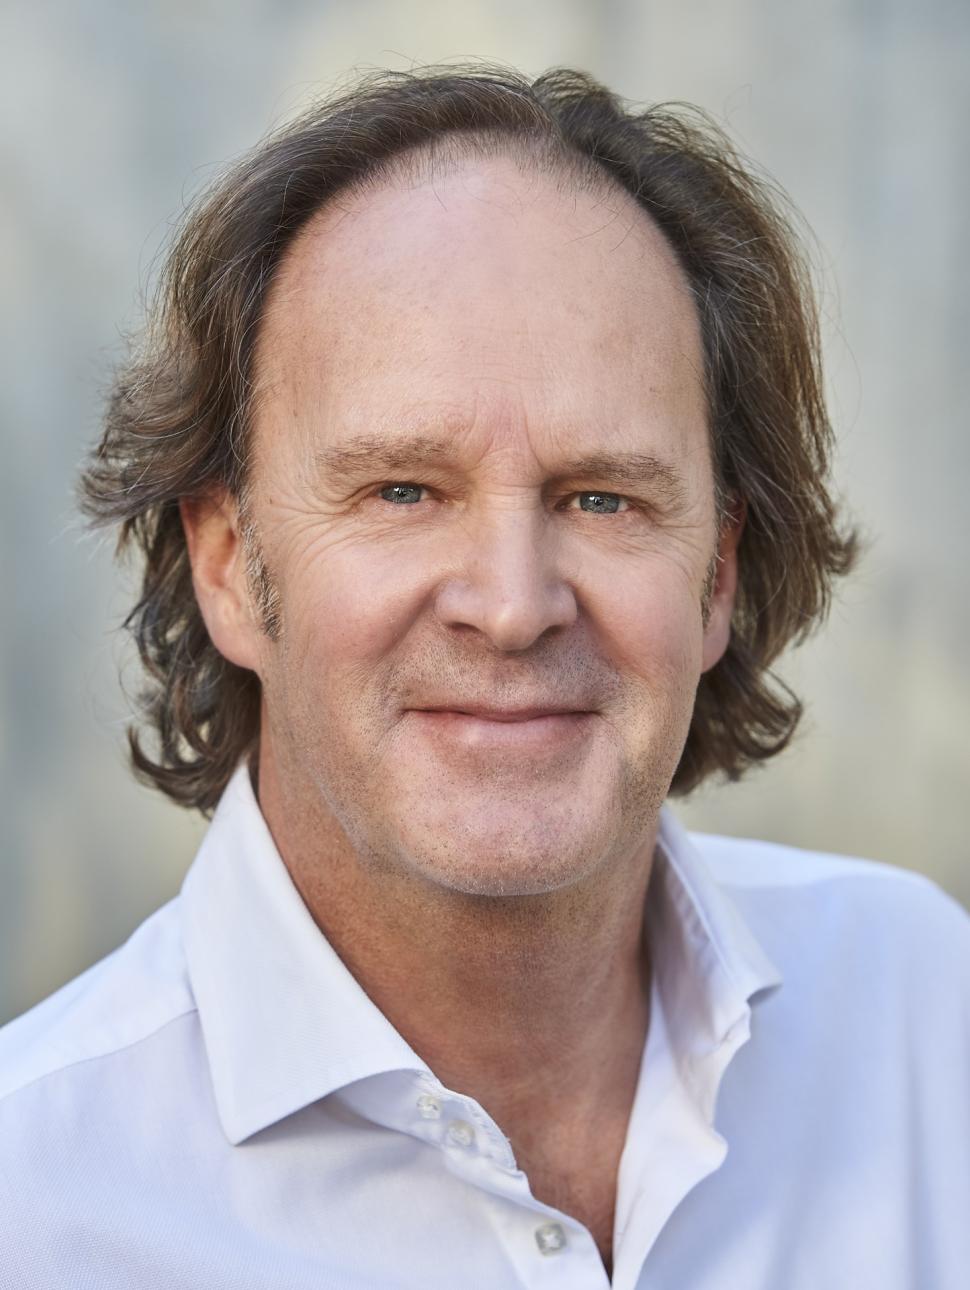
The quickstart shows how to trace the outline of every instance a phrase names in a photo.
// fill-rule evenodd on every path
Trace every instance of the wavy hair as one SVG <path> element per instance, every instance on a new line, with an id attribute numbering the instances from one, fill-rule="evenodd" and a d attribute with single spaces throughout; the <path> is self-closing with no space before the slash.
<path id="1" fill-rule="evenodd" d="M 335 194 L 381 180 L 397 160 L 438 146 L 527 156 L 579 183 L 619 184 L 640 204 L 674 248 L 691 289 L 702 330 L 713 464 L 719 503 L 730 497 L 743 502 L 747 518 L 739 549 L 739 582 L 729 646 L 721 660 L 700 678 L 692 722 L 670 792 L 686 793 L 715 772 L 732 779 L 785 748 L 802 713 L 798 699 L 769 669 L 786 645 L 800 642 L 827 614 L 834 578 L 851 568 L 857 535 L 841 524 L 828 484 L 832 433 L 822 394 L 817 313 L 807 263 L 782 194 L 741 160 L 724 134 L 698 109 L 674 103 L 637 110 L 583 72 L 558 68 L 531 80 L 502 66 L 479 64 L 371 73 L 271 134 L 204 193 L 189 211 L 169 254 L 144 331 L 116 375 L 108 398 L 103 434 L 80 476 L 81 507 L 94 524 L 119 524 L 118 552 L 133 551 L 142 561 L 141 595 L 124 622 L 135 638 L 145 674 L 138 719 L 128 731 L 134 771 L 180 804 L 210 813 L 238 762 L 258 746 L 260 687 L 256 674 L 231 664 L 212 646 L 196 601 L 178 501 L 220 484 L 245 503 L 256 339 L 269 286 L 295 235 Z"/>

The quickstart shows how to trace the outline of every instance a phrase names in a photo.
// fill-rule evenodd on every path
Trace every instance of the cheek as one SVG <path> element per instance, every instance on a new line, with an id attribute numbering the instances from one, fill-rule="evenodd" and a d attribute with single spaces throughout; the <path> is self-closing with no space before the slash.
<path id="1" fill-rule="evenodd" d="M 618 667 L 626 674 L 640 678 L 653 694 L 678 693 L 686 687 L 693 692 L 700 674 L 703 644 L 702 616 L 700 602 L 690 581 L 671 566 L 643 566 L 621 580 L 613 577 L 608 595 L 599 595 L 593 612 L 596 621 L 608 635 L 610 652 Z"/>
<path id="2" fill-rule="evenodd" d="M 384 559 L 365 547 L 339 547 L 322 550 L 312 559 L 301 562 L 283 588 L 284 638 L 285 665 L 288 671 L 302 673 L 310 687 L 317 690 L 328 683 L 373 682 L 375 672 L 406 633 L 422 605 L 422 584 L 415 570 L 409 572 L 407 562 L 396 558 Z"/>

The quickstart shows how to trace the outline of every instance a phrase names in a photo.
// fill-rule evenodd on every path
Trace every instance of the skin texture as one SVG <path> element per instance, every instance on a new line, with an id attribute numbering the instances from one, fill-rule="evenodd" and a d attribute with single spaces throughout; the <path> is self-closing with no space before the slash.
<path id="1" fill-rule="evenodd" d="M 282 857 L 313 916 L 371 997 L 447 1085 L 476 1097 L 509 1137 L 535 1194 L 586 1222 L 610 1268 L 616 1177 L 649 1019 L 650 966 L 642 916 L 660 808 L 686 739 L 698 678 L 725 650 L 735 587 L 738 524 L 717 527 L 697 316 L 683 276 L 662 235 L 623 192 L 579 192 L 569 181 L 527 171 L 510 159 L 466 159 L 438 175 L 402 174 L 323 210 L 288 252 L 272 290 L 258 345 L 259 396 L 247 517 L 222 493 L 182 504 L 197 593 L 213 642 L 231 661 L 256 671 L 264 687 L 257 795 Z M 586 715 L 508 724 L 415 711 L 426 707 L 538 707 L 563 704 Z M 638 455 L 643 479 L 631 480 L 610 467 L 568 463 L 608 454 Z M 280 630 L 264 630 L 268 599 Z"/>

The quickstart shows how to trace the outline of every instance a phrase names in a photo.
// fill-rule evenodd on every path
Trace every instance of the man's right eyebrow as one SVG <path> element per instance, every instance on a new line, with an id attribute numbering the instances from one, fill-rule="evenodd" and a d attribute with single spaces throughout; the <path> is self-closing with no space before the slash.
<path id="1" fill-rule="evenodd" d="M 382 434 L 360 434 L 340 444 L 319 448 L 315 454 L 316 465 L 324 472 L 338 477 L 358 475 L 365 472 L 394 472 L 416 466 L 445 464 L 453 455 L 454 445 L 452 439 L 426 435 L 419 435 L 403 439 L 395 439 Z"/>

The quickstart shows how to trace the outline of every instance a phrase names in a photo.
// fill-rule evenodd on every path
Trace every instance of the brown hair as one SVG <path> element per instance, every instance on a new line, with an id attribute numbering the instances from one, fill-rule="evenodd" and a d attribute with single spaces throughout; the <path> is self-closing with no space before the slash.
<path id="1" fill-rule="evenodd" d="M 801 704 L 768 669 L 787 643 L 801 641 L 827 612 L 834 577 L 847 571 L 856 553 L 855 534 L 841 531 L 826 481 L 832 436 L 821 389 L 817 320 L 808 272 L 778 192 L 743 165 L 725 137 L 700 110 L 677 104 L 634 111 L 586 73 L 552 69 L 532 82 L 505 67 L 479 65 L 374 73 L 269 136 L 198 201 L 173 245 L 141 345 L 117 375 L 110 395 L 103 436 L 81 478 L 82 508 L 95 523 L 120 522 L 119 551 L 134 548 L 145 560 L 140 598 L 126 619 L 147 674 L 141 714 L 158 741 L 148 752 L 135 726 L 128 732 L 135 771 L 181 804 L 211 811 L 239 760 L 258 745 L 260 684 L 255 674 L 229 663 L 211 644 L 196 601 L 177 501 L 219 482 L 244 499 L 255 342 L 269 283 L 296 234 L 335 193 L 380 179 L 395 158 L 442 143 L 527 153 L 577 179 L 621 184 L 654 220 L 678 255 L 698 309 L 705 351 L 712 451 L 719 500 L 739 498 L 747 509 L 731 638 L 723 659 L 700 679 L 690 732 L 670 791 L 685 793 L 715 771 L 732 778 L 786 746 L 801 715 Z"/>

